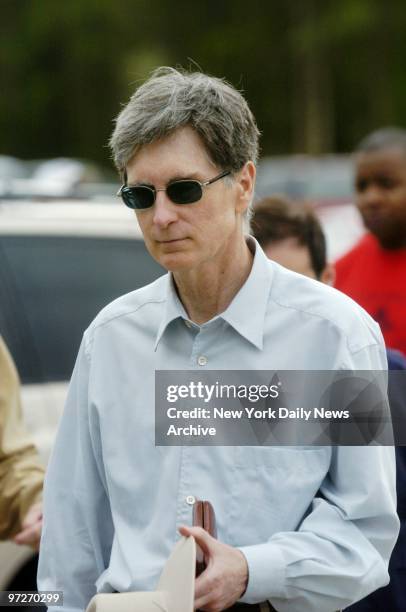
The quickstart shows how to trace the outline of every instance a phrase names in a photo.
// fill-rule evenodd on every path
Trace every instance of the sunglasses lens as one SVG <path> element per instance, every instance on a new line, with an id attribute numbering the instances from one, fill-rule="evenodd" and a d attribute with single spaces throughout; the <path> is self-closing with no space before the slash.
<path id="1" fill-rule="evenodd" d="M 202 188 L 199 182 L 192 180 L 183 180 L 181 181 L 176 181 L 168 185 L 167 190 L 167 194 L 170 199 L 175 203 L 180 204 L 186 204 L 193 203 L 201 199 L 202 195 Z"/>
<path id="2" fill-rule="evenodd" d="M 138 210 L 143 209 L 150 208 L 154 204 L 155 198 L 155 194 L 153 190 L 147 187 L 139 186 L 135 186 L 133 187 L 124 187 L 121 192 L 122 198 L 125 205 L 132 209 Z"/>

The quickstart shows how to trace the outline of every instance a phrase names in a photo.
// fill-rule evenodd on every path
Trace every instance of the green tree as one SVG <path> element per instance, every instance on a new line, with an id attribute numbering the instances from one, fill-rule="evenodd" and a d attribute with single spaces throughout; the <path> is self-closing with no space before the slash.
<path id="1" fill-rule="evenodd" d="M 343 0 L 338 3 L 332 0 L 251 0 L 231 0 L 196 2 L 185 0 L 69 0 L 62 2 L 50 0 L 3 0 L 0 30 L 0 68 L 3 94 L 0 99 L 0 153 L 35 158 L 65 155 L 90 158 L 106 164 L 110 161 L 106 144 L 112 128 L 112 120 L 135 87 L 155 67 L 162 64 L 195 67 L 226 79 L 245 92 L 262 132 L 262 150 L 264 154 L 303 152 L 349 151 L 362 135 L 381 124 L 406 124 L 406 84 L 404 72 L 406 13 L 403 0 Z"/>

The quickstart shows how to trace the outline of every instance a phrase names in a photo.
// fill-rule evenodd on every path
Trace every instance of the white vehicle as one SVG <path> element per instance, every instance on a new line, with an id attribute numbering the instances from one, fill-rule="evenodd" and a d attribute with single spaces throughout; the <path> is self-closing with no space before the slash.
<path id="1" fill-rule="evenodd" d="M 67 387 L 83 332 L 100 309 L 116 297 L 149 283 L 164 272 L 147 253 L 134 213 L 118 202 L 107 204 L 53 200 L 41 202 L 0 201 L 0 333 L 4 338 L 16 363 L 22 382 L 22 396 L 25 421 L 45 465 L 49 456 L 64 403 Z M 36 558 L 31 549 L 17 546 L 9 542 L 0 542 L 0 590 L 36 590 Z"/>

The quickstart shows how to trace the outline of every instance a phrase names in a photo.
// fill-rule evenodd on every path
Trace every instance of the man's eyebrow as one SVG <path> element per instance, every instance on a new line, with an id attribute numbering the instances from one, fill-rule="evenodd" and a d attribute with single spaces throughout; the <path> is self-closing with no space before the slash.
<path id="1" fill-rule="evenodd" d="M 176 181 L 183 180 L 197 180 L 201 182 L 208 179 L 202 177 L 201 173 L 195 171 L 191 172 L 187 172 L 180 174 L 174 175 L 167 181 L 166 186 Z M 127 183 L 130 186 L 140 186 L 157 187 L 149 181 L 135 180 Z M 164 187 L 165 185 L 160 185 Z"/>
<path id="2" fill-rule="evenodd" d="M 175 176 L 171 177 L 167 184 L 169 184 L 176 181 L 183 180 L 191 180 L 189 179 L 202 181 L 201 174 L 195 171 L 193 172 L 186 173 L 174 175 Z"/>
<path id="3" fill-rule="evenodd" d="M 128 186 L 134 186 L 132 187 L 139 186 L 147 186 L 151 188 L 154 188 L 154 185 L 148 181 L 136 180 L 138 181 L 134 181 L 128 182 Z"/>

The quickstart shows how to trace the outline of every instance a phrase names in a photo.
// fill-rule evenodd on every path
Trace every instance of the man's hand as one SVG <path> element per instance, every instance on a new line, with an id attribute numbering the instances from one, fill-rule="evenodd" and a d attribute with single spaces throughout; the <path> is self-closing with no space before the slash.
<path id="1" fill-rule="evenodd" d="M 42 502 L 38 502 L 32 506 L 27 513 L 22 523 L 22 530 L 14 536 L 13 541 L 17 544 L 31 546 L 34 550 L 38 550 L 40 541 L 42 526 Z"/>
<path id="2" fill-rule="evenodd" d="M 242 552 L 237 549 L 220 542 L 212 537 L 203 529 L 199 527 L 189 527 L 181 526 L 179 532 L 185 536 L 193 536 L 203 552 L 207 568 L 195 581 L 195 597 L 194 608 L 210 612 L 217 612 L 227 609 L 237 601 L 245 591 L 248 580 L 248 565 Z"/>

